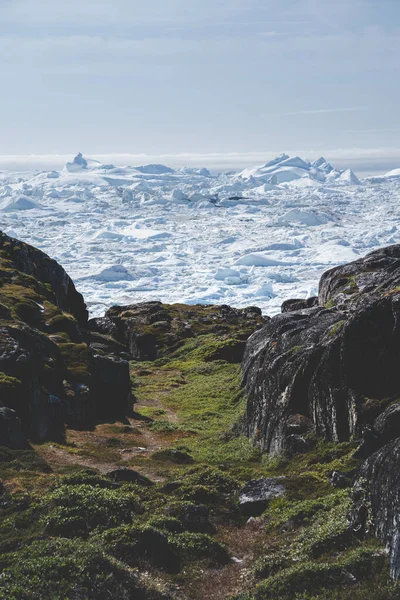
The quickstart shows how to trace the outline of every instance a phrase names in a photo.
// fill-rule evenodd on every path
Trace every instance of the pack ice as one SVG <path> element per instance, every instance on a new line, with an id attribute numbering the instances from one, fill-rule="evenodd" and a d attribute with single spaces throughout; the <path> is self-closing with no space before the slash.
<path id="1" fill-rule="evenodd" d="M 278 312 L 283 301 L 289 298 L 314 296 L 319 277 L 328 267 L 353 260 L 378 247 L 400 242 L 399 227 L 400 167 L 383 176 L 360 179 L 350 170 L 337 170 L 322 157 L 314 162 L 284 154 L 265 164 L 236 172 L 213 174 L 204 168 L 184 167 L 178 170 L 159 164 L 131 166 L 103 164 L 79 154 L 61 171 L 12 173 L 0 173 L 0 229 L 40 248 L 58 260 L 67 270 L 88 302 L 92 315 L 102 314 L 107 306 L 158 299 L 168 302 L 229 304 L 233 306 L 258 305 L 269 315 Z"/>

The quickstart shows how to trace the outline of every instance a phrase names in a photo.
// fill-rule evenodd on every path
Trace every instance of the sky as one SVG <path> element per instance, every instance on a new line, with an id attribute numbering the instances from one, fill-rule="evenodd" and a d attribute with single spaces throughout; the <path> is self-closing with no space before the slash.
<path id="1" fill-rule="evenodd" d="M 88 155 L 123 154 L 155 156 L 176 155 L 216 156 L 261 154 L 300 149 L 307 155 L 360 150 L 360 156 L 387 157 L 390 167 L 400 166 L 399 150 L 400 146 L 400 0 L 63 0 L 0 0 L 0 155 L 69 155 L 81 151 Z"/>

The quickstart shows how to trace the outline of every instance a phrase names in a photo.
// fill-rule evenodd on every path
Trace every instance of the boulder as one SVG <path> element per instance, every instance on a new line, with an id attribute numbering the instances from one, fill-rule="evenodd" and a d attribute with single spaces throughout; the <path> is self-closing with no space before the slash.
<path id="1" fill-rule="evenodd" d="M 152 481 L 138 472 L 132 469 L 126 467 L 122 467 L 107 472 L 106 475 L 108 477 L 113 481 L 117 483 L 135 483 L 142 486 L 149 486 L 154 485 Z"/>
<path id="2" fill-rule="evenodd" d="M 286 490 L 284 477 L 273 477 L 250 481 L 239 491 L 239 503 L 241 512 L 247 516 L 258 516 L 267 508 L 269 503 L 272 499 L 277 498 L 285 494 Z"/>
<path id="3" fill-rule="evenodd" d="M 106 336 L 87 331 L 87 311 L 82 296 L 76 290 L 72 281 L 61 266 L 42 252 L 0 232 L 0 397 L 2 405 L 16 414 L 20 424 L 24 436 L 34 441 L 63 440 L 65 424 L 78 428 L 91 428 L 97 421 L 121 419 L 132 413 L 131 385 L 128 364 L 121 356 L 124 346 Z M 16 441 L 7 434 L 3 426 L 2 433 L 4 444 L 14 447 Z M 13 422 L 8 412 L 7 423 Z"/>
<path id="4" fill-rule="evenodd" d="M 281 307 L 281 313 L 296 311 L 314 307 L 318 305 L 318 297 L 313 297 L 306 299 L 291 299 L 284 301 Z"/>
<path id="5" fill-rule="evenodd" d="M 32 277 L 43 284 L 47 284 L 51 289 L 57 307 L 64 311 L 69 313 L 77 320 L 80 325 L 85 325 L 88 319 L 88 313 L 82 296 L 76 289 L 71 279 L 60 265 L 43 252 L 25 243 L 10 237 L 0 231 L 0 253 L 2 258 L 11 259 L 11 267 L 20 272 Z M 0 275 L 4 278 L 4 272 Z"/>
<path id="6" fill-rule="evenodd" d="M 248 339 L 243 362 L 243 381 L 248 397 L 244 428 L 247 435 L 255 440 L 266 452 L 273 454 L 289 449 L 288 437 L 293 434 L 288 424 L 292 415 L 299 414 L 308 419 L 316 433 L 331 441 L 339 442 L 349 440 L 351 436 L 361 437 L 363 430 L 372 425 L 370 405 L 384 406 L 386 399 L 400 397 L 400 329 L 398 325 L 400 313 L 400 244 L 376 251 L 357 261 L 328 271 L 321 279 L 317 306 L 283 313 L 274 317 Z"/>
<path id="7" fill-rule="evenodd" d="M 14 449 L 22 449 L 27 448 L 28 444 L 22 432 L 21 423 L 15 411 L 5 407 L 0 407 L 0 446 L 5 446 Z"/>
<path id="8" fill-rule="evenodd" d="M 127 361 L 115 356 L 109 355 L 92 354 L 90 362 L 93 379 L 91 388 L 91 392 L 96 401 L 96 414 L 98 420 L 122 420 L 127 416 L 132 416 L 133 410 L 133 406 L 130 377 L 129 368 L 129 364 Z"/>
<path id="9" fill-rule="evenodd" d="M 250 334 L 263 325 L 266 319 L 262 317 L 261 310 L 255 307 L 236 309 L 225 305 L 217 306 L 194 305 L 188 306 L 179 304 L 169 305 L 154 301 L 125 306 L 112 306 L 103 318 L 91 319 L 88 324 L 89 331 L 108 336 L 119 343 L 124 345 L 131 358 L 138 361 L 151 361 L 174 352 L 189 338 L 211 333 L 217 334 L 227 345 L 221 344 L 210 360 L 222 359 L 231 362 L 240 362 L 243 356 L 246 341 Z"/>
<path id="10" fill-rule="evenodd" d="M 353 496 L 354 504 L 352 514 L 352 527 L 361 538 L 368 533 L 373 533 L 388 547 L 390 560 L 390 572 L 393 579 L 400 579 L 400 524 L 399 520 L 400 508 L 400 437 L 380 449 L 364 462 L 360 470 L 354 488 Z"/>

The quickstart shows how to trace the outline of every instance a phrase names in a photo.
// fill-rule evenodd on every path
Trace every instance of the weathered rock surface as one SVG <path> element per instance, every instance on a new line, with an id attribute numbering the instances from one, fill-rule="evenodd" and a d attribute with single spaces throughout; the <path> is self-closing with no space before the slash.
<path id="1" fill-rule="evenodd" d="M 24 447 L 24 437 L 37 441 L 62 437 L 65 424 L 80 428 L 92 427 L 97 421 L 121 418 L 133 411 L 128 363 L 118 354 L 122 346 L 107 337 L 86 331 L 88 314 L 83 298 L 61 266 L 42 252 L 0 232 L 0 404 L 5 412 L 0 431 L 0 445 Z M 20 422 L 23 435 L 16 433 Z"/>
<path id="2" fill-rule="evenodd" d="M 328 271 L 321 279 L 317 306 L 309 306 L 296 300 L 285 303 L 282 314 L 272 318 L 264 327 L 249 338 L 243 362 L 244 381 L 248 395 L 245 430 L 265 451 L 272 454 L 283 451 L 293 454 L 293 441 L 300 445 L 294 451 L 301 451 L 301 439 L 306 444 L 310 430 L 330 441 L 340 442 L 355 438 L 361 442 L 354 456 L 365 460 L 357 474 L 353 494 L 352 529 L 360 537 L 373 533 L 389 547 L 391 576 L 400 579 L 400 368 L 400 244 L 376 251 L 357 261 Z M 333 487 L 348 487 L 355 472 L 340 473 L 334 471 L 329 478 Z"/>
<path id="3" fill-rule="evenodd" d="M 270 501 L 283 495 L 286 491 L 284 477 L 273 477 L 250 481 L 239 491 L 239 503 L 241 511 L 244 515 L 251 516 L 258 516 L 266 509 Z"/>
<path id="4" fill-rule="evenodd" d="M 71 279 L 59 264 L 41 251 L 25 243 L 10 237 L 0 231 L 0 252 L 1 260 L 0 275 L 2 283 L 15 275 L 15 271 L 22 273 L 33 278 L 32 285 L 36 281 L 48 286 L 52 291 L 54 303 L 58 308 L 71 314 L 80 325 L 84 326 L 88 318 L 88 313 L 82 295 L 78 293 Z"/>
<path id="5" fill-rule="evenodd" d="M 400 509 L 400 437 L 382 447 L 365 462 L 361 468 L 355 485 L 354 496 L 354 506 L 352 518 L 354 528 L 361 537 L 368 532 L 372 532 L 388 546 L 390 559 L 390 569 L 393 579 L 400 579 L 400 523 L 399 519 Z"/>
<path id="6" fill-rule="evenodd" d="M 291 312 L 308 308 L 311 308 L 318 305 L 318 297 L 313 297 L 306 299 L 291 299 L 284 302 L 281 307 L 281 312 L 283 313 L 287 312 Z"/>
<path id="7" fill-rule="evenodd" d="M 273 454 L 286 449 L 290 431 L 289 422 L 293 415 L 301 415 L 309 420 L 316 433 L 332 441 L 346 441 L 353 435 L 361 436 L 363 429 L 385 409 L 389 400 L 400 396 L 400 371 L 398 367 L 400 356 L 400 246 L 393 246 L 374 252 L 364 258 L 329 271 L 322 276 L 317 307 L 288 312 L 275 316 L 259 331 L 252 335 L 248 341 L 243 362 L 244 380 L 248 397 L 245 430 L 266 452 Z"/>
<path id="8" fill-rule="evenodd" d="M 88 325 L 91 331 L 109 336 L 127 348 L 131 357 L 136 360 L 153 360 L 171 353 L 179 348 L 185 340 L 201 335 L 213 333 L 232 340 L 229 345 L 219 348 L 220 355 L 211 358 L 237 362 L 241 360 L 245 347 L 245 343 L 250 334 L 263 325 L 266 319 L 261 316 L 261 310 L 255 307 L 250 307 L 242 309 L 235 309 L 226 305 L 216 306 L 206 306 L 202 305 L 192 306 L 178 304 L 168 305 L 156 301 L 136 304 L 122 307 L 116 306 L 109 309 L 104 317 L 90 320 Z"/>
<path id="9" fill-rule="evenodd" d="M 22 449 L 26 444 L 22 431 L 20 419 L 17 416 L 15 411 L 5 407 L 1 407 L 0 410 L 0 439 L 3 445 L 13 449 Z"/>

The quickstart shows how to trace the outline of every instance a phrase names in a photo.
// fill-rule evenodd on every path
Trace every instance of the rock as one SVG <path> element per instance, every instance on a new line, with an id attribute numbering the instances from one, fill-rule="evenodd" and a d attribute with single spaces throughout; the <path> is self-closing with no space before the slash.
<path id="1" fill-rule="evenodd" d="M 90 320 L 88 324 L 89 331 L 109 336 L 124 346 L 134 360 L 153 360 L 171 353 L 178 349 L 187 339 L 210 333 L 216 333 L 225 344 L 220 345 L 208 359 L 212 360 L 226 360 L 230 362 L 241 362 L 246 341 L 250 334 L 263 325 L 266 319 L 262 317 L 260 309 L 253 307 L 235 309 L 225 305 L 215 306 L 196 305 L 192 306 L 163 304 L 155 301 L 120 307 L 116 306 L 109 309 L 104 318 Z"/>
<path id="2" fill-rule="evenodd" d="M 152 481 L 138 472 L 132 469 L 126 467 L 122 467 L 108 472 L 105 475 L 113 481 L 117 483 L 127 482 L 128 483 L 135 483 L 142 486 L 149 486 L 154 485 Z"/>
<path id="3" fill-rule="evenodd" d="M 400 397 L 400 329 L 398 323 L 400 312 L 400 245 L 376 251 L 357 261 L 328 271 L 321 279 L 317 306 L 284 313 L 274 317 L 248 339 L 243 362 L 243 381 L 248 397 L 244 429 L 265 451 L 274 454 L 288 449 L 292 442 L 289 420 L 293 414 L 303 415 L 311 424 L 316 433 L 328 440 L 337 442 L 349 440 L 351 436 L 360 437 L 370 422 L 368 407 L 372 399 L 377 406 L 387 398 Z"/>
<path id="4" fill-rule="evenodd" d="M 313 297 L 306 299 L 292 299 L 284 301 L 281 307 L 281 313 L 296 311 L 314 307 L 318 305 L 318 297 Z"/>
<path id="5" fill-rule="evenodd" d="M 5 446 L 14 449 L 22 449 L 27 448 L 28 444 L 22 432 L 21 424 L 20 420 L 17 416 L 15 411 L 4 407 L 0 407 L 0 446 Z"/>
<path id="6" fill-rule="evenodd" d="M 7 258 L 11 257 L 12 265 L 15 269 L 51 287 L 52 292 L 54 296 L 56 306 L 62 310 L 71 314 L 77 321 L 82 326 L 86 324 L 88 319 L 88 313 L 82 296 L 76 289 L 71 279 L 60 265 L 43 252 L 25 243 L 10 237 L 0 231 L 0 250 Z M 4 279 L 4 271 L 0 274 L 2 282 Z"/>
<path id="7" fill-rule="evenodd" d="M 332 487 L 339 489 L 343 489 L 350 486 L 350 480 L 348 476 L 344 474 L 337 471 L 332 471 L 329 476 L 329 482 Z"/>
<path id="8" fill-rule="evenodd" d="M 271 478 L 267 478 L 249 481 L 239 492 L 239 504 L 242 513 L 248 516 L 258 516 L 267 508 L 269 503 L 272 499 L 277 498 L 285 494 L 286 490 L 284 477 L 273 477 Z"/>
<path id="9" fill-rule="evenodd" d="M 61 266 L 41 251 L 7 236 L 0 232 L 0 314 L 2 320 L 0 326 L 0 396 L 2 404 L 16 413 L 25 437 L 38 442 L 50 439 L 63 441 L 65 424 L 78 428 L 91 428 L 97 421 L 121 419 L 132 413 L 131 385 L 128 364 L 120 355 L 125 347 L 106 336 L 87 331 L 87 311 L 82 296 L 76 290 L 72 281 Z M 11 445 L 15 443 L 3 433 L 4 443 Z"/>
<path id="10" fill-rule="evenodd" d="M 394 402 L 387 407 L 373 422 L 365 427 L 362 432 L 362 442 L 360 446 L 356 451 L 355 456 L 361 458 L 367 458 L 381 447 L 400 436 L 400 402 Z"/>
<path id="11" fill-rule="evenodd" d="M 352 527 L 361 537 L 367 533 L 373 533 L 389 548 L 390 566 L 391 577 L 396 580 L 400 578 L 400 523 L 398 518 L 400 511 L 400 437 L 382 447 L 363 464 L 360 470 L 354 488 L 353 496 Z"/>
<path id="12" fill-rule="evenodd" d="M 129 368 L 129 364 L 126 360 L 113 356 L 106 356 L 98 354 L 92 354 L 91 359 L 91 371 L 93 378 L 91 389 L 91 393 L 96 399 L 96 419 L 106 421 L 115 419 L 122 420 L 127 416 L 132 416 L 133 410 L 133 406 L 130 377 Z"/>
<path id="13" fill-rule="evenodd" d="M 373 424 L 373 429 L 376 435 L 378 436 L 380 445 L 383 445 L 395 439 L 400 437 L 400 402 L 396 402 L 388 407 L 387 409 L 376 418 Z"/>
<path id="14" fill-rule="evenodd" d="M 298 454 L 305 453 L 310 450 L 311 446 L 310 442 L 308 441 L 306 437 L 299 435 L 295 435 L 285 435 L 285 452 L 287 456 L 292 457 Z"/>

